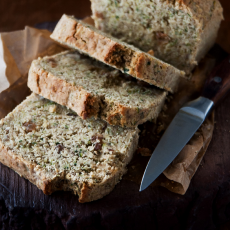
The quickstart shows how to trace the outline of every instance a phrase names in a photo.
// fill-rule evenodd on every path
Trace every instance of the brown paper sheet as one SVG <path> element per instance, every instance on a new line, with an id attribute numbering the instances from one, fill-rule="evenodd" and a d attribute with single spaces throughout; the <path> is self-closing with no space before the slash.
<path id="1" fill-rule="evenodd" d="M 26 26 L 25 30 L 1 34 L 0 59 L 0 118 L 2 118 L 22 101 L 30 92 L 27 86 L 27 74 L 32 60 L 40 56 L 51 55 L 65 50 L 49 38 L 50 32 L 27 27 Z M 172 191 L 180 194 L 184 194 L 188 188 L 192 177 L 195 173 L 208 146 L 212 136 L 214 124 L 214 118 L 212 114 L 205 122 L 189 143 L 172 163 L 164 172 L 165 176 L 161 175 L 153 185 L 160 185 L 165 187 Z M 181 83 L 179 92 L 170 99 L 158 120 L 158 125 L 148 122 L 141 127 L 140 146 L 139 152 L 142 153 L 144 148 L 148 152 L 152 152 L 163 132 L 181 106 L 186 102 L 194 98 L 199 92 L 204 82 L 206 74 L 210 70 L 214 63 L 212 59 L 206 59 L 200 65 L 195 72 L 190 82 L 185 80 Z M 129 167 L 130 169 L 125 178 L 140 183 L 148 158 L 136 154 Z M 151 133 L 150 138 L 146 138 L 146 133 Z"/>
<path id="2" fill-rule="evenodd" d="M 46 30 L 40 30 L 26 26 L 24 30 L 0 34 L 0 118 L 2 118 L 10 112 L 23 100 L 31 93 L 27 86 L 27 75 L 32 61 L 37 58 L 42 56 L 56 54 L 66 49 L 53 42 L 50 38 L 50 32 Z"/>
<path id="3" fill-rule="evenodd" d="M 184 195 L 187 190 L 189 186 L 191 180 L 196 171 L 199 166 L 202 159 L 207 149 L 212 137 L 214 126 L 214 112 L 211 117 L 205 121 L 205 122 L 202 126 L 196 133 L 187 145 L 183 149 L 180 153 L 175 159 L 163 173 L 167 179 L 162 181 L 160 185 L 168 189 L 173 192 L 178 193 Z"/>
<path id="4" fill-rule="evenodd" d="M 49 55 L 56 53 L 59 51 L 63 50 L 63 48 L 54 43 L 49 37 L 50 36 L 50 32 L 46 30 L 39 30 L 25 26 L 25 30 L 6 33 L 0 34 L 0 93 L 8 88 L 20 78 L 22 77 L 26 77 L 32 60 L 40 56 Z"/>

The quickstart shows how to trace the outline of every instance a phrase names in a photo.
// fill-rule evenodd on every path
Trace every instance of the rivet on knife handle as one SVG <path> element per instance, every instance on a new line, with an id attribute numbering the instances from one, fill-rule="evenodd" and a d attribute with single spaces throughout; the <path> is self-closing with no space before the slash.
<path id="1" fill-rule="evenodd" d="M 228 57 L 221 62 L 221 64 L 214 68 L 214 69 L 209 77 L 206 82 L 204 88 L 202 95 L 202 96 L 207 98 L 213 101 L 216 106 L 226 95 L 230 88 L 230 54 Z"/>

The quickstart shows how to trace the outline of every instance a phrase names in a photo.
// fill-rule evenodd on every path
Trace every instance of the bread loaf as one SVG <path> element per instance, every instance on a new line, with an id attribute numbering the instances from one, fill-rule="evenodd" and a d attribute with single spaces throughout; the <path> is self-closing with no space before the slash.
<path id="1" fill-rule="evenodd" d="M 197 63 L 207 52 L 211 48 L 215 41 L 220 23 L 223 18 L 222 8 L 218 0 L 130 0 L 91 0 L 92 4 L 93 19 L 97 28 L 139 48 L 144 51 L 154 50 L 155 56 L 167 62 L 189 74 Z"/>

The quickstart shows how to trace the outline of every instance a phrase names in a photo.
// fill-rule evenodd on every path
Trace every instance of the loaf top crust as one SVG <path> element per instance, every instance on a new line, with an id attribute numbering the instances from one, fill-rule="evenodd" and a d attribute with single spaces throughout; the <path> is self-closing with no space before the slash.
<path id="1" fill-rule="evenodd" d="M 182 9 L 186 12 L 191 13 L 191 16 L 200 23 L 202 28 L 204 28 L 209 22 L 212 17 L 213 12 L 216 7 L 221 15 L 223 13 L 223 9 L 221 6 L 219 1 L 217 0 L 204 0 L 206 1 L 198 0 L 179 0 L 173 1 L 175 0 L 169 0 L 169 4 L 174 2 L 174 5 L 176 9 Z"/>
<path id="2" fill-rule="evenodd" d="M 34 174 L 41 180 L 51 181 L 61 176 L 65 175 L 63 179 L 68 179 L 70 187 L 76 185 L 81 186 L 82 182 L 96 186 L 109 178 L 113 177 L 113 172 L 124 168 L 127 163 L 131 149 L 138 134 L 138 128 L 126 129 L 116 126 L 110 126 L 104 121 L 92 119 L 83 120 L 72 111 L 66 108 L 35 94 L 32 94 L 12 112 L 5 118 L 0 121 L 0 146 L 2 151 L 3 147 L 25 161 L 34 166 Z M 22 176 L 26 177 L 26 173 Z"/>

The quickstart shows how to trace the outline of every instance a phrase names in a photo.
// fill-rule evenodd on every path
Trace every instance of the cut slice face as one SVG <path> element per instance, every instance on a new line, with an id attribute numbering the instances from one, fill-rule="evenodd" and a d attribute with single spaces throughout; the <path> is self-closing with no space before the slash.
<path id="1" fill-rule="evenodd" d="M 160 59 L 186 72 L 186 74 L 190 74 L 193 69 L 197 64 L 206 54 L 215 42 L 220 24 L 223 19 L 223 10 L 218 0 L 146 0 L 142 1 L 138 0 L 91 0 L 92 16 L 95 23 L 95 27 L 119 39 L 135 46 L 144 51 L 154 50 L 155 56 Z"/>
<path id="2" fill-rule="evenodd" d="M 185 73 L 147 53 L 144 52 L 134 47 L 98 30 L 92 26 L 88 24 L 78 20 L 71 16 L 63 15 L 51 36 L 55 40 L 67 46 L 75 49 L 119 70 L 132 76 L 138 79 L 166 90 L 172 93 L 176 91 L 180 80 L 184 75 Z"/>
<path id="3" fill-rule="evenodd" d="M 133 154 L 136 149 L 138 141 L 138 128 L 130 129 L 117 126 L 111 126 L 101 120 L 89 119 L 83 120 L 72 111 L 63 106 L 59 105 L 36 94 L 32 94 L 5 118 L 0 121 L 0 162 L 11 168 L 20 175 L 28 179 L 46 194 L 50 194 L 58 190 L 72 191 L 78 194 L 80 202 L 87 202 L 99 199 L 111 192 L 126 171 L 126 166 L 131 159 Z"/>
<path id="4" fill-rule="evenodd" d="M 134 127 L 147 121 L 156 119 L 164 104 L 166 98 L 167 92 L 152 86 L 143 86 L 134 79 L 123 74 L 119 71 L 112 68 L 81 54 L 76 51 L 68 51 L 49 57 L 40 58 L 32 63 L 29 73 L 28 86 L 32 91 L 73 110 L 84 119 L 91 117 L 100 118 L 113 125 L 119 125 L 125 127 Z"/>

